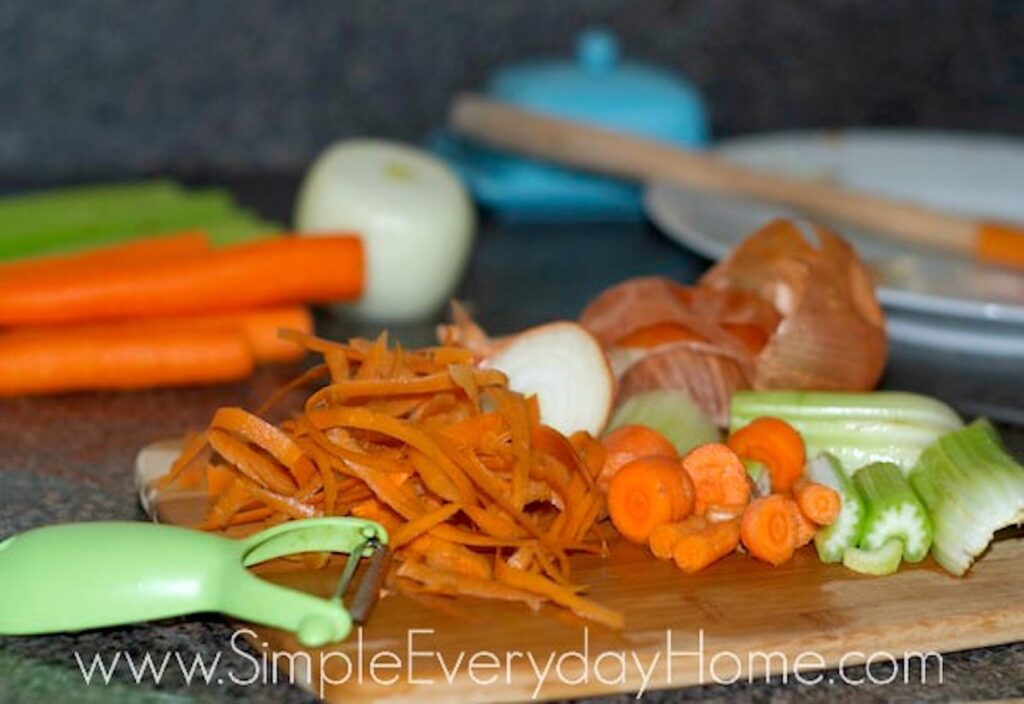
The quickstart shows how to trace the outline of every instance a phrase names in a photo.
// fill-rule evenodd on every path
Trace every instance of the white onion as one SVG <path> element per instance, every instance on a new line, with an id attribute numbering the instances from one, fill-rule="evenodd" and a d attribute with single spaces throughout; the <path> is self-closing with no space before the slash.
<path id="1" fill-rule="evenodd" d="M 367 259 L 366 290 L 352 309 L 365 317 L 386 323 L 419 319 L 435 313 L 450 299 L 469 259 L 475 225 L 475 213 L 465 187 L 449 167 L 425 151 L 399 144 L 372 140 L 355 140 L 337 143 L 326 150 L 311 167 L 301 186 L 295 216 L 296 230 L 308 234 L 352 232 L 362 236 Z"/>
<path id="2" fill-rule="evenodd" d="M 555 322 L 525 331 L 508 340 L 497 352 L 485 360 L 482 365 L 500 370 L 508 376 L 510 388 L 523 394 L 537 396 L 542 422 L 566 435 L 582 430 L 598 436 L 606 425 L 615 395 L 615 383 L 608 359 L 597 340 L 581 326 L 572 322 Z"/>

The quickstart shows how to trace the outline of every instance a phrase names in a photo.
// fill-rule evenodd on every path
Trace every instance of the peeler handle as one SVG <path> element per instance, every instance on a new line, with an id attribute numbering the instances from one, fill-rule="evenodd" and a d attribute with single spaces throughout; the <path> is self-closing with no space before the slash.
<path id="1" fill-rule="evenodd" d="M 136 522 L 102 522 L 47 526 L 0 541 L 0 635 L 22 635 L 84 630 L 204 612 L 217 612 L 296 632 L 304 645 L 314 646 L 345 638 L 351 627 L 351 619 L 341 604 L 267 582 L 250 573 L 244 566 L 290 553 L 314 550 L 336 550 L 349 544 L 351 550 L 373 526 L 322 524 L 336 519 L 316 519 L 279 526 L 245 540 L 234 540 L 190 529 Z"/>

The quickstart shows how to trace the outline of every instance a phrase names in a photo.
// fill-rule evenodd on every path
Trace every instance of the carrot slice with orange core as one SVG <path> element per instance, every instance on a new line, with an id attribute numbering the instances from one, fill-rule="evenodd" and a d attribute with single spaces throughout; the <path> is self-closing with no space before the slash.
<path id="1" fill-rule="evenodd" d="M 744 505 L 749 501 L 751 490 L 750 480 L 739 458 L 729 447 L 718 443 L 709 443 L 695 448 L 684 456 L 681 463 L 683 468 L 691 479 L 695 490 L 695 500 L 694 513 L 703 516 L 711 505 Z"/>
<path id="2" fill-rule="evenodd" d="M 670 458 L 660 457 L 647 457 L 632 461 L 621 468 L 611 481 L 607 499 L 612 522 L 622 535 L 633 542 L 646 543 L 652 531 L 659 525 L 680 521 L 692 512 L 694 501 L 694 489 L 692 483 L 677 461 Z"/>
<path id="3" fill-rule="evenodd" d="M 602 441 L 606 451 L 603 466 L 597 482 L 599 487 L 606 491 L 612 479 L 622 466 L 637 459 L 645 457 L 659 457 L 678 458 L 678 453 L 674 445 L 659 432 L 646 426 L 630 424 L 620 427 L 607 435 Z"/>
<path id="4" fill-rule="evenodd" d="M 790 424 L 778 418 L 770 417 L 760 417 L 733 433 L 727 440 L 728 446 L 743 459 L 758 461 L 766 465 L 770 474 L 773 493 L 789 491 L 795 481 L 802 475 L 806 457 L 805 445 L 801 436 Z"/>
<path id="5" fill-rule="evenodd" d="M 838 493 L 830 487 L 801 479 L 794 484 L 793 493 L 801 511 L 809 520 L 820 526 L 827 526 L 832 524 L 838 516 L 841 508 L 841 501 Z"/>
<path id="6" fill-rule="evenodd" d="M 753 557 L 774 565 L 779 565 L 789 560 L 795 551 L 797 538 L 797 526 L 786 498 L 778 493 L 753 500 L 744 513 L 741 524 L 741 537 L 743 545 Z"/>
<path id="7" fill-rule="evenodd" d="M 795 548 L 802 547 L 810 543 L 813 539 L 817 531 L 817 527 L 805 514 L 801 509 L 796 500 L 787 497 L 786 500 L 787 507 L 792 517 L 796 529 L 795 538 Z"/>

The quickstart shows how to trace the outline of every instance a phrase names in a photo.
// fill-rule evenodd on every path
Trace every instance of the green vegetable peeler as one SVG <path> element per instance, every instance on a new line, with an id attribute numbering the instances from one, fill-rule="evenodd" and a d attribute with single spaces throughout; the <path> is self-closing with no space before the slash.
<path id="1" fill-rule="evenodd" d="M 57 525 L 32 530 L 0 542 L 0 635 L 23 635 L 75 631 L 206 612 L 217 612 L 240 619 L 294 632 L 303 646 L 317 647 L 346 638 L 354 622 L 362 623 L 374 605 L 385 572 L 388 538 L 385 529 L 376 522 L 350 517 L 326 517 L 287 522 L 238 540 L 185 528 L 137 522 L 103 522 Z M 271 559 L 306 552 L 335 552 L 349 555 L 332 598 L 325 599 L 267 582 L 245 569 Z M 348 610 L 342 600 L 363 557 L 370 559 Z"/>

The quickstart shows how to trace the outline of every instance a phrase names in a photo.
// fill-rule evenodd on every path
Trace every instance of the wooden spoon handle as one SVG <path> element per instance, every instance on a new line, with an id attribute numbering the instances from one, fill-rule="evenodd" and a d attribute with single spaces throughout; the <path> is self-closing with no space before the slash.
<path id="1" fill-rule="evenodd" d="M 971 219 L 888 198 L 852 191 L 830 184 L 741 167 L 711 155 L 655 141 L 527 111 L 474 95 L 459 95 L 454 101 L 448 121 L 455 131 L 496 148 L 622 178 L 648 182 L 660 182 L 695 190 L 749 197 L 792 206 L 813 214 L 889 235 L 894 239 L 1024 266 L 1024 235 L 1014 227 L 1000 226 L 999 247 L 982 246 L 986 240 L 979 236 L 979 224 Z"/>

